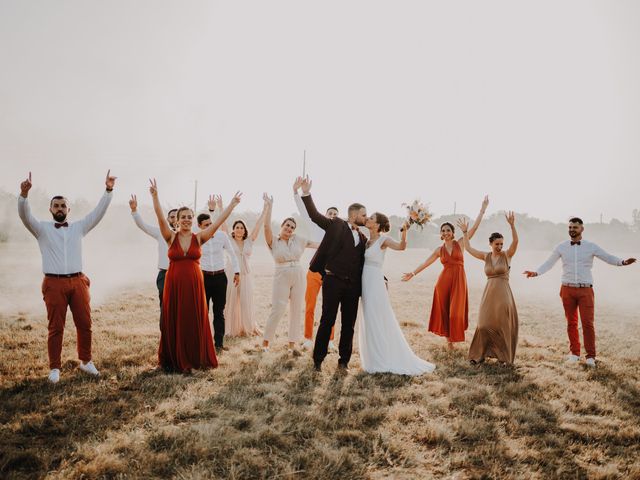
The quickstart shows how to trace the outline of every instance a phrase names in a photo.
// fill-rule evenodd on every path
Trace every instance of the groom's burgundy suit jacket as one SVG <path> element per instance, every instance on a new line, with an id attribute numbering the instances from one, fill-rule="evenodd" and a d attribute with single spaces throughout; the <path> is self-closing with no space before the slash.
<path id="1" fill-rule="evenodd" d="M 311 220 L 326 232 L 316 253 L 310 263 L 309 270 L 320 273 L 324 276 L 327 271 L 339 278 L 360 282 L 363 268 L 367 238 L 359 231 L 360 243 L 355 247 L 351 226 L 345 221 L 337 217 L 330 219 L 318 212 L 310 195 L 301 197 Z"/>

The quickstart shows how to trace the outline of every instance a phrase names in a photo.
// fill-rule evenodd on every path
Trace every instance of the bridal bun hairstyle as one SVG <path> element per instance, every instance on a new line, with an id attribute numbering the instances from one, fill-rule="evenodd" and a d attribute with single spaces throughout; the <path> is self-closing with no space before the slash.
<path id="1" fill-rule="evenodd" d="M 444 240 L 444 236 L 442 235 L 442 231 L 446 225 L 447 226 L 451 229 L 453 235 L 454 234 L 455 236 L 455 228 L 453 224 L 449 222 L 444 222 L 440 227 L 441 236 L 441 240 Z"/>
<path id="2" fill-rule="evenodd" d="M 381 233 L 385 233 L 390 231 L 390 223 L 389 218 L 385 215 L 379 212 L 375 212 L 374 214 L 376 219 L 376 223 L 378 224 L 378 232 Z"/>
<path id="3" fill-rule="evenodd" d="M 287 217 L 282 221 L 281 226 L 282 228 L 287 222 L 291 222 L 294 226 L 294 228 L 297 228 L 297 224 L 295 219 L 292 217 Z"/>

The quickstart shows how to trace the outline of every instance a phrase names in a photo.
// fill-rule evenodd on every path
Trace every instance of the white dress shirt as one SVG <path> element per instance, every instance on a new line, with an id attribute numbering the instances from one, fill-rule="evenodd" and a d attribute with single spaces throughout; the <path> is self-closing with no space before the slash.
<path id="1" fill-rule="evenodd" d="M 565 241 L 558 245 L 546 262 L 541 265 L 536 271 L 537 275 L 542 275 L 551 269 L 559 259 L 562 259 L 563 270 L 562 279 L 562 284 L 593 284 L 593 279 L 591 271 L 593 264 L 593 258 L 596 257 L 609 264 L 617 266 L 623 266 L 623 259 L 617 257 L 606 252 L 599 246 L 591 242 L 585 240 L 581 240 L 579 245 L 571 245 L 571 241 Z"/>
<path id="2" fill-rule="evenodd" d="M 297 193 L 294 194 L 294 199 L 300 215 L 309 233 L 309 239 L 316 243 L 320 243 L 324 237 L 325 231 L 313 222 L 309 216 L 300 195 Z"/>
<path id="3" fill-rule="evenodd" d="M 29 203 L 27 198 L 19 196 L 18 201 L 18 210 L 19 216 L 25 226 L 36 238 L 41 252 L 43 273 L 63 275 L 82 272 L 82 238 L 97 225 L 104 215 L 112 199 L 112 193 L 106 191 L 93 211 L 82 219 L 74 222 L 69 222 L 68 227 L 55 228 L 55 221 L 39 221 L 31 213 Z"/>
<path id="4" fill-rule="evenodd" d="M 166 241 L 162 235 L 159 227 L 146 224 L 142 219 L 141 215 L 137 212 L 132 212 L 132 216 L 137 226 L 144 232 L 155 239 L 157 240 L 158 260 L 158 268 L 160 269 L 167 270 L 169 266 L 168 251 L 168 246 Z"/>
<path id="5" fill-rule="evenodd" d="M 206 271 L 213 272 L 225 269 L 225 261 L 224 252 L 226 252 L 230 260 L 233 273 L 240 273 L 240 269 L 238 259 L 233 249 L 228 235 L 221 230 L 217 230 L 212 238 L 202 245 L 202 255 L 200 261 L 201 270 Z"/>

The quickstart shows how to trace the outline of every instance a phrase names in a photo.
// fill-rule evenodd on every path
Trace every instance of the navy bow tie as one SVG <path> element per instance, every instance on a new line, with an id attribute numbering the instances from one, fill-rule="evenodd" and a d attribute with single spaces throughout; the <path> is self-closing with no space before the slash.
<path id="1" fill-rule="evenodd" d="M 62 227 L 68 227 L 68 222 L 64 222 L 62 223 L 55 223 L 55 228 L 58 229 Z"/>
<path id="2" fill-rule="evenodd" d="M 580 241 L 572 241 L 570 242 L 571 246 L 578 245 L 582 244 L 581 243 Z"/>

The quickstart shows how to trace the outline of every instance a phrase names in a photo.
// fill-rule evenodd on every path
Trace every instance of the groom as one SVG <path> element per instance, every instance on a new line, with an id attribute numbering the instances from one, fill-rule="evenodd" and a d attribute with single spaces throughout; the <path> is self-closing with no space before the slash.
<path id="1" fill-rule="evenodd" d="M 310 270 L 321 274 L 324 278 L 322 286 L 323 299 L 320 323 L 316 336 L 313 355 L 315 369 L 320 372 L 322 363 L 327 354 L 331 331 L 335 323 L 338 307 L 341 307 L 341 332 L 339 346 L 339 368 L 346 370 L 352 353 L 352 344 L 359 299 L 361 292 L 361 280 L 367 239 L 360 231 L 358 227 L 364 226 L 367 217 L 366 208 L 357 202 L 348 207 L 348 222 L 338 218 L 329 218 L 319 212 L 316 208 L 310 194 L 312 182 L 307 176 L 302 183 L 302 200 L 311 220 L 326 232 L 324 237 L 310 264 Z"/>

